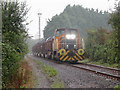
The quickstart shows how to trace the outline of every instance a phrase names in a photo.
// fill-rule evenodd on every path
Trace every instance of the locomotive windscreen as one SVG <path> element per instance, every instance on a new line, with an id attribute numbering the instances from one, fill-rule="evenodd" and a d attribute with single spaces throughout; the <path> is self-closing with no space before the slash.
<path id="1" fill-rule="evenodd" d="M 76 43 L 77 31 L 75 30 L 66 30 L 66 46 L 69 50 L 70 49 L 76 48 Z"/>
<path id="2" fill-rule="evenodd" d="M 56 33 L 56 37 L 60 37 L 59 36 L 64 34 L 65 32 L 65 30 L 58 30 Z"/>
<path id="3" fill-rule="evenodd" d="M 68 48 L 68 49 L 73 49 L 73 48 L 76 48 L 76 40 L 78 40 L 76 39 L 77 38 L 77 30 L 74 29 L 60 29 L 60 30 L 57 30 L 57 32 L 56 32 L 56 37 L 60 37 L 60 46 L 61 46 L 61 48 Z M 61 35 L 62 35 L 62 36 Z M 60 36 L 61 36 L 61 37 Z"/>

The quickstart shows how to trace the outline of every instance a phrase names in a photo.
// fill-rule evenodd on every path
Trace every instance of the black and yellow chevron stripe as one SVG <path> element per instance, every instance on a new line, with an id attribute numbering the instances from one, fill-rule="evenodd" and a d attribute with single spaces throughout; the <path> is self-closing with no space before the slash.
<path id="1" fill-rule="evenodd" d="M 60 61 L 69 62 L 75 62 L 80 61 L 84 59 L 84 55 L 79 55 L 77 51 L 78 50 L 66 50 L 66 51 L 63 56 L 63 54 L 60 54 L 61 50 L 58 51 L 59 54 L 57 55 L 59 55 L 58 58 Z"/>

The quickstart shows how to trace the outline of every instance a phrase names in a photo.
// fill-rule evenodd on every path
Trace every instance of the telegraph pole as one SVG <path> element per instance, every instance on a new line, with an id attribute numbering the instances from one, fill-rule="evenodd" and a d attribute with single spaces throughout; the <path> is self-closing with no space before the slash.
<path id="1" fill-rule="evenodd" d="M 40 17 L 42 14 L 43 13 L 38 13 L 39 21 L 39 41 L 40 39 L 41 34 L 40 29 Z"/>

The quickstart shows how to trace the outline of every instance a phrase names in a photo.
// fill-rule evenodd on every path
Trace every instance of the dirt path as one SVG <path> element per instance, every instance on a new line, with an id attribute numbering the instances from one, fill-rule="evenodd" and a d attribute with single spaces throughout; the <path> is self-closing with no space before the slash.
<path id="1" fill-rule="evenodd" d="M 32 88 L 50 88 L 50 84 L 48 80 L 47 79 L 45 74 L 41 72 L 41 70 L 37 68 L 38 66 L 34 61 L 26 56 L 25 59 L 28 63 L 31 68 L 32 68 L 32 72 L 34 77 L 34 87 Z"/>

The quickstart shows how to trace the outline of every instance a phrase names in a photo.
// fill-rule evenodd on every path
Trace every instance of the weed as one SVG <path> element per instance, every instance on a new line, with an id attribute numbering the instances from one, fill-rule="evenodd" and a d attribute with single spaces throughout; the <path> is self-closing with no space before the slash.
<path id="1" fill-rule="evenodd" d="M 42 64 L 39 60 L 35 60 L 36 63 L 42 65 Z"/>
<path id="2" fill-rule="evenodd" d="M 55 81 L 54 81 L 50 87 L 53 88 L 63 88 L 63 84 L 59 82 Z"/>
<path id="3" fill-rule="evenodd" d="M 115 90 L 120 90 L 120 85 L 117 85 L 113 88 L 115 88 Z"/>
<path id="4" fill-rule="evenodd" d="M 57 75 L 57 73 L 55 69 L 50 67 L 43 64 L 38 60 L 35 60 L 36 63 L 42 66 L 40 68 L 40 66 L 36 68 L 41 69 L 47 74 L 48 77 L 52 77 Z"/>
<path id="5" fill-rule="evenodd" d="M 48 76 L 48 77 L 52 77 L 57 75 L 57 73 L 55 69 L 48 66 L 44 66 L 44 70 Z"/>
<path id="6" fill-rule="evenodd" d="M 12 88 L 22 88 L 29 87 L 30 88 L 31 87 L 33 83 L 32 82 L 32 71 L 27 62 L 26 61 L 22 61 L 20 66 L 16 73 L 17 74 L 14 74 L 12 78 L 9 86 L 7 87 Z"/>
<path id="7" fill-rule="evenodd" d="M 32 70 L 31 71 L 30 69 L 29 74 L 32 75 Z"/>
<path id="8" fill-rule="evenodd" d="M 119 66 L 119 64 L 111 64 L 111 65 L 108 63 L 104 63 L 103 60 L 100 60 L 96 62 L 94 61 L 88 60 L 90 59 L 86 59 L 82 61 L 78 61 L 84 63 L 93 64 L 100 65 L 113 68 L 118 68 Z"/>
<path id="9" fill-rule="evenodd" d="M 24 88 L 24 86 L 20 86 L 20 88 Z"/>
<path id="10" fill-rule="evenodd" d="M 27 81 L 23 80 L 23 84 L 26 84 L 26 82 Z"/>
<path id="11" fill-rule="evenodd" d="M 38 60 L 34 60 L 38 65 L 39 63 L 39 67 L 37 67 L 37 68 L 42 70 L 46 75 L 47 73 L 47 78 L 51 78 L 52 77 L 57 76 L 57 71 L 53 68 L 52 68 L 49 66 L 45 65 Z M 52 88 L 63 88 L 63 84 L 57 81 L 56 80 L 55 78 L 54 80 L 50 86 Z"/>

